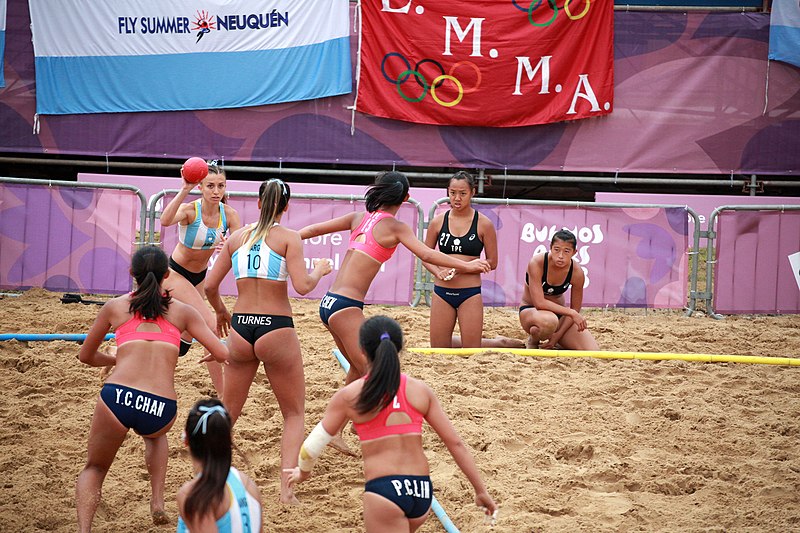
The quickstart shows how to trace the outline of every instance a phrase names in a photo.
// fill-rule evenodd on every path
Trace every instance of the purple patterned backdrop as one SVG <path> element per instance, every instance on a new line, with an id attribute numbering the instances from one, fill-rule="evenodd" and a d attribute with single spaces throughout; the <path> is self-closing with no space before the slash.
<path id="1" fill-rule="evenodd" d="M 706 229 L 708 218 L 717 207 L 728 205 L 800 205 L 800 197 L 783 197 L 735 195 L 705 195 L 675 194 L 669 195 L 668 200 L 670 204 L 680 205 L 684 204 L 696 212 L 702 229 Z M 596 192 L 595 197 L 595 202 L 611 203 L 658 204 L 665 201 L 664 195 L 637 193 L 614 193 Z M 689 219 L 691 233 L 694 225 L 693 219 Z"/>
<path id="2" fill-rule="evenodd" d="M 714 271 L 714 311 L 725 314 L 748 313 L 800 313 L 800 292 L 787 257 L 800 251 L 800 211 L 726 211 L 720 213 L 717 224 L 716 263 Z"/>
<path id="3" fill-rule="evenodd" d="M 517 306 L 520 300 L 525 269 L 532 254 L 546 250 L 553 232 L 563 226 L 574 230 L 579 241 L 577 258 L 588 279 L 584 294 L 584 305 L 588 307 L 636 307 L 683 308 L 687 301 L 687 219 L 684 209 L 639 208 L 631 209 L 607 209 L 482 205 L 477 208 L 493 221 L 500 236 L 498 269 L 483 278 L 484 303 L 491 306 Z M 378 275 L 365 300 L 369 303 L 406 305 L 410 301 L 413 289 L 414 257 L 401 245 L 396 254 Z M 338 201 L 293 199 L 281 224 L 296 229 L 310 223 L 326 220 L 351 210 L 363 210 L 363 204 Z M 342 234 L 305 241 L 305 254 L 307 258 L 326 257 L 334 259 L 334 272 L 305 298 L 320 298 L 329 287 L 347 249 L 349 234 Z M 257 218 L 256 199 L 232 198 L 231 203 L 246 222 Z M 407 205 L 401 209 L 399 218 L 416 229 L 416 210 Z M 177 229 L 171 228 L 163 235 L 164 250 L 173 250 L 177 237 Z M 230 273 L 222 285 L 222 294 L 236 294 L 235 284 Z M 290 290 L 291 296 L 299 296 Z"/>
<path id="4" fill-rule="evenodd" d="M 42 116 L 40 134 L 32 135 L 35 101 L 33 58 L 27 2 L 9 2 L 5 77 L 7 85 L 0 94 L 0 151 L 12 152 L 132 157 L 138 156 L 182 158 L 200 153 L 233 160 L 278 161 L 300 163 L 487 167 L 543 171 L 598 172 L 723 173 L 789 174 L 800 171 L 800 121 L 795 114 L 800 107 L 800 69 L 778 61 L 770 64 L 768 104 L 764 114 L 769 20 L 768 13 L 691 13 L 615 12 L 615 112 L 599 119 L 521 128 L 502 129 L 425 126 L 357 115 L 355 136 L 350 135 L 350 112 L 345 108 L 353 103 L 353 95 L 277 105 L 215 111 Z"/>
<path id="5" fill-rule="evenodd" d="M 684 307 L 687 296 L 687 219 L 684 209 L 638 208 L 632 209 L 572 208 L 529 206 L 478 206 L 495 223 L 499 236 L 499 269 L 484 278 L 484 297 L 487 305 L 516 306 L 520 300 L 523 274 L 531 254 L 545 250 L 553 232 L 562 227 L 574 229 L 579 241 L 577 258 L 588 277 L 584 300 L 586 306 Z M 80 189 L 9 184 L 0 184 L 0 288 L 44 287 L 56 291 L 123 293 L 132 288 L 128 270 L 139 214 L 139 198 L 127 191 Z M 412 298 L 414 258 L 402 245 L 377 278 L 366 298 L 369 303 L 406 304 Z M 348 211 L 364 209 L 362 202 L 294 198 L 282 223 L 293 228 L 328 219 Z M 332 258 L 337 269 L 347 249 L 348 234 L 308 240 L 305 244 L 305 256 Z M 255 198 L 231 198 L 231 204 L 246 222 L 257 219 Z M 407 204 L 400 210 L 399 218 L 415 228 L 418 224 L 417 209 Z M 177 231 L 173 226 L 163 233 L 164 250 L 171 251 L 175 246 Z M 320 298 L 334 278 L 330 275 L 307 298 Z M 223 285 L 224 294 L 236 294 L 230 274 Z"/>
<path id="6" fill-rule="evenodd" d="M 520 302 L 524 272 L 531 254 L 545 251 L 553 233 L 564 226 L 574 231 L 579 241 L 577 259 L 587 276 L 583 305 L 590 307 L 685 307 L 687 297 L 688 219 L 684 208 L 566 208 L 551 206 L 479 205 L 478 209 L 493 221 L 499 234 L 499 269 L 484 277 L 483 289 L 486 305 L 515 306 Z M 130 290 L 129 261 L 136 237 L 140 203 L 138 197 L 130 191 L 106 190 L 0 183 L 0 289 L 43 287 L 51 290 L 120 294 Z M 718 254 L 714 272 L 714 303 L 717 313 L 800 313 L 800 293 L 787 257 L 800 253 L 800 211 L 746 212 L 723 211 L 718 219 L 716 249 Z M 368 302 L 404 305 L 412 298 L 414 262 L 410 253 L 401 246 L 393 259 L 388 262 L 366 297 Z M 350 211 L 363 209 L 363 202 L 294 199 L 282 223 L 294 229 Z M 306 241 L 305 256 L 333 258 L 337 269 L 346 250 L 347 234 Z M 245 221 L 257 219 L 255 198 L 231 198 L 231 202 Z M 417 210 L 408 204 L 401 211 L 399 217 L 414 228 L 418 223 Z M 177 229 L 171 227 L 164 234 L 164 248 L 169 251 L 175 246 Z M 329 275 L 308 298 L 319 298 L 334 279 Z M 223 285 L 224 294 L 236 294 L 230 274 Z M 432 198 L 421 199 L 426 214 Z M 334 192 L 359 194 L 352 187 Z"/>
<path id="7" fill-rule="evenodd" d="M 401 305 L 408 305 L 412 299 L 414 264 L 414 256 L 401 245 L 390 261 L 383 266 L 367 294 L 366 302 L 371 303 Z M 299 229 L 308 224 L 325 221 L 353 211 L 363 211 L 364 207 L 363 201 L 300 199 L 295 197 L 290 202 L 289 209 L 282 219 L 280 224 L 293 229 Z M 333 260 L 333 272 L 322 279 L 315 290 L 307 294 L 304 298 L 320 299 L 327 291 L 332 283 L 346 252 L 349 241 L 349 233 L 338 233 L 332 235 L 309 239 L 304 242 L 304 252 L 309 269 L 311 258 L 329 258 Z M 239 214 L 244 224 L 257 220 L 259 212 L 256 198 L 241 198 L 231 197 L 229 203 Z M 398 213 L 398 218 L 416 230 L 418 223 L 417 209 L 406 203 Z M 169 253 L 175 247 L 177 240 L 177 225 L 164 230 L 162 237 L 163 249 Z M 221 294 L 236 296 L 237 292 L 232 273 L 228 272 L 221 288 Z M 289 282 L 289 294 L 293 297 L 299 297 Z M 334 189 L 326 192 L 328 194 L 348 194 Z M 210 268 L 214 267 L 215 255 L 210 263 Z M 318 190 L 317 194 L 326 194 Z M 362 187 L 359 193 L 363 193 Z"/>
<path id="8" fill-rule="evenodd" d="M 577 257 L 589 280 L 584 295 L 584 306 L 684 308 L 687 300 L 687 280 L 686 259 L 688 224 L 684 209 L 639 208 L 631 209 L 601 209 L 479 205 L 478 209 L 493 221 L 499 234 L 499 262 L 497 270 L 483 278 L 484 304 L 495 306 L 516 306 L 520 301 L 522 288 L 520 280 L 533 253 L 546 250 L 553 232 L 563 226 L 574 230 L 579 240 Z M 410 301 L 413 288 L 414 257 L 401 245 L 396 254 L 385 266 L 367 296 L 366 302 L 405 305 Z M 326 220 L 352 210 L 363 210 L 362 202 L 293 199 L 282 224 L 297 229 L 310 223 Z M 335 236 L 305 241 L 305 254 L 308 258 L 321 257 L 333 258 L 336 271 L 347 249 L 349 235 L 339 234 Z M 257 219 L 256 199 L 232 198 L 230 202 L 245 222 Z M 407 205 L 400 211 L 400 219 L 416 229 L 418 221 L 416 210 Z M 173 250 L 177 237 L 177 229 L 169 228 L 162 237 L 165 251 Z M 333 281 L 331 274 L 307 298 L 320 298 Z M 229 273 L 222 286 L 222 294 L 236 294 L 235 284 Z M 429 204 L 423 203 L 423 212 L 428 213 Z"/>
<path id="9" fill-rule="evenodd" d="M 129 270 L 141 205 L 138 197 L 131 191 L 83 189 L 0 183 L 0 289 L 26 289 L 32 287 L 41 287 L 51 290 L 117 294 L 129 291 L 133 288 Z"/>
<path id="10" fill-rule="evenodd" d="M 574 232 L 578 240 L 577 260 L 586 274 L 583 305 L 587 307 L 634 307 L 683 308 L 687 301 L 687 273 L 688 221 L 684 208 L 572 208 L 529 206 L 481 205 L 477 208 L 494 222 L 498 233 L 498 269 L 483 278 L 483 297 L 486 305 L 515 306 L 519 304 L 527 265 L 533 254 L 547 251 L 554 232 L 564 227 Z"/>

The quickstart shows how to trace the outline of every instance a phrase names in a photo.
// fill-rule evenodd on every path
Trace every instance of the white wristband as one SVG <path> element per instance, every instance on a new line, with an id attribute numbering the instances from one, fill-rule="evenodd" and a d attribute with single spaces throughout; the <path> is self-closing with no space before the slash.
<path id="1" fill-rule="evenodd" d="M 328 434 L 320 421 L 314 428 L 305 440 L 301 447 L 298 459 L 298 465 L 300 469 L 305 472 L 311 472 L 315 463 L 329 442 L 333 439 L 333 435 Z"/>

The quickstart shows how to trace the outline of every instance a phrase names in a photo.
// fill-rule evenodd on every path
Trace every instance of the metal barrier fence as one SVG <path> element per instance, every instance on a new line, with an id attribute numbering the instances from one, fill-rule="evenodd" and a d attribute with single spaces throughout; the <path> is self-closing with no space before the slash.
<path id="1" fill-rule="evenodd" d="M 168 195 L 175 195 L 180 191 L 176 189 L 168 189 L 155 194 L 149 199 L 148 217 L 150 230 L 148 243 L 159 244 L 155 237 L 157 208 L 158 202 Z M 358 195 L 317 194 L 301 193 L 292 193 L 292 201 L 303 200 L 316 201 L 357 202 L 363 202 L 364 196 Z M 423 228 L 424 212 L 420 203 L 415 198 L 409 198 L 407 203 L 414 207 L 416 218 L 409 226 L 417 228 L 417 235 L 419 239 L 423 238 Z M 409 284 L 407 290 L 412 293 L 408 301 L 416 298 L 413 292 L 421 283 L 423 272 L 422 264 L 417 261 L 414 267 L 414 282 Z M 253 192 L 227 192 L 226 195 L 233 198 L 250 198 L 257 199 L 259 193 Z M 300 214 L 300 224 L 293 224 L 292 227 L 300 227 L 306 224 L 320 222 L 312 217 L 304 217 Z M 326 286 L 326 282 L 322 282 L 319 288 L 305 296 L 311 298 L 319 297 L 318 293 L 323 292 L 321 288 Z M 325 252 L 322 256 L 332 256 L 332 247 L 326 247 Z M 406 289 L 405 284 L 399 283 L 398 286 L 401 291 Z M 381 287 L 375 288 L 388 294 L 388 289 Z M 193 189 L 190 194 L 197 196 L 201 194 Z M 289 215 L 296 214 L 292 209 L 290 204 Z M 382 296 L 383 300 L 387 301 L 388 296 Z"/>
<path id="2" fill-rule="evenodd" d="M 726 205 L 715 208 L 708 220 L 708 229 L 703 235 L 707 240 L 706 274 L 707 286 L 704 296 L 708 314 L 715 318 L 723 318 L 715 310 L 720 302 L 726 306 L 725 312 L 781 312 L 800 313 L 800 281 L 796 281 L 791 264 L 782 263 L 781 258 L 800 253 L 800 205 Z M 720 244 L 720 235 L 726 229 L 720 216 L 726 212 L 740 213 L 730 222 L 736 225 L 731 238 Z M 723 275 L 728 289 L 721 294 L 717 294 L 718 287 L 716 282 Z M 736 300 L 740 294 L 749 300 L 746 309 Z M 767 273 L 764 263 L 770 263 L 777 259 L 776 268 Z M 755 217 L 744 217 L 747 212 L 755 212 Z M 759 245 L 763 245 L 767 252 L 759 251 Z M 763 252 L 765 260 L 759 261 Z"/>
<path id="3" fill-rule="evenodd" d="M 694 220 L 690 249 L 684 252 L 697 258 L 704 237 L 707 256 L 704 266 L 705 270 L 706 287 L 704 291 L 698 291 L 698 280 L 701 274 L 699 260 L 690 261 L 688 300 L 685 307 L 688 316 L 697 309 L 698 301 L 703 301 L 709 315 L 717 317 L 718 302 L 723 298 L 719 292 L 720 267 L 729 267 L 718 260 L 729 256 L 731 243 L 719 242 L 719 234 L 726 227 L 720 224 L 720 215 L 728 211 L 755 212 L 763 221 L 769 218 L 767 214 L 784 214 L 785 219 L 790 211 L 800 215 L 800 206 L 760 205 L 747 206 L 729 205 L 719 207 L 710 215 L 707 232 L 700 229 L 700 219 L 694 211 L 686 206 L 667 204 L 596 203 L 584 202 L 554 202 L 531 200 L 492 199 L 477 198 L 473 200 L 476 206 L 495 206 L 553 208 L 581 211 L 599 211 L 613 209 L 681 209 Z M 35 188 L 61 188 L 129 191 L 139 198 L 139 210 L 134 216 L 138 219 L 138 236 L 132 243 L 133 248 L 145 243 L 156 244 L 156 219 L 158 201 L 168 194 L 177 194 L 177 189 L 166 190 L 152 196 L 148 201 L 137 187 L 117 184 L 59 181 L 47 181 L 19 178 L 0 177 L 0 184 L 17 185 Z M 6 206 L 0 210 L 0 233 L 0 239 L 7 239 L 4 254 L 7 260 L 18 249 L 29 245 L 17 239 L 9 241 L 9 234 L 17 230 L 18 221 L 14 218 L 20 209 L 37 210 L 43 207 L 36 205 L 18 205 L 15 212 Z M 429 274 L 416 259 L 413 268 L 413 304 L 429 300 L 432 287 Z M 430 208 L 427 220 L 419 202 L 410 200 L 416 211 L 417 236 L 421 239 L 438 208 L 448 201 L 442 197 Z M 326 194 L 294 194 L 293 199 L 316 201 L 344 201 L 352 203 L 363 201 L 363 196 Z M 773 242 L 786 241 L 789 252 L 800 252 L 800 237 L 795 239 L 793 232 L 791 238 L 777 239 Z M 757 312 L 799 312 L 790 301 L 789 305 L 776 309 L 761 309 Z M 228 196 L 235 198 L 257 198 L 256 192 L 229 192 Z M 781 226 L 784 232 L 800 226 L 792 219 Z M 35 239 L 47 241 L 52 236 L 42 235 L 25 235 L 23 239 Z M 782 276 L 791 271 L 790 266 L 780 263 L 777 268 Z M 765 271 L 762 264 L 758 277 L 779 275 Z M 18 288 L 37 285 L 20 284 Z M 732 236 L 740 236 L 734 228 Z M 5 288 L 16 288 L 6 283 Z M 200 195 L 195 190 L 192 195 Z"/>
<path id="4" fill-rule="evenodd" d="M 35 179 L 4 177 L 0 177 L 0 183 L 5 183 L 23 185 L 32 185 L 42 187 L 55 187 L 77 188 L 98 189 L 121 190 L 130 191 L 137 195 L 141 203 L 139 219 L 139 225 L 140 237 L 138 241 L 134 243 L 138 246 L 144 242 L 144 237 L 146 225 L 147 200 L 139 188 L 131 185 L 125 185 L 106 183 L 81 182 L 50 180 L 46 181 L 39 179 Z"/>
<path id="5" fill-rule="evenodd" d="M 83 182 L 52 181 L 2 177 L 0 183 L 0 287 L 14 289 L 33 287 L 42 287 L 52 290 L 121 293 L 129 291 L 132 284 L 129 272 L 132 251 L 144 242 L 146 229 L 146 200 L 139 188 L 129 185 Z"/>
<path id="6" fill-rule="evenodd" d="M 542 217 L 551 232 L 539 232 L 538 242 L 548 244 L 553 231 L 565 227 L 579 229 L 575 233 L 578 238 L 578 249 L 589 242 L 583 234 L 591 235 L 588 225 L 592 222 L 603 222 L 591 225 L 605 227 L 614 239 L 639 231 L 643 241 L 647 239 L 661 239 L 661 245 L 669 246 L 672 240 L 665 243 L 664 239 L 674 239 L 674 247 L 681 246 L 678 242 L 682 231 L 688 232 L 688 215 L 694 221 L 691 239 L 691 251 L 684 248 L 683 253 L 696 256 L 700 246 L 700 222 L 698 214 L 686 205 L 662 204 L 609 203 L 583 202 L 560 202 L 540 200 L 489 199 L 477 198 L 472 201 L 477 206 L 495 206 L 490 214 L 496 226 L 503 230 L 518 221 L 504 213 L 515 209 L 533 218 L 537 218 L 539 211 L 560 209 L 561 213 L 549 219 Z M 516 241 L 498 231 L 498 255 L 505 260 L 506 266 L 498 266 L 498 271 L 505 269 L 505 273 L 501 272 L 499 284 L 506 286 L 513 284 L 520 288 L 519 276 L 525 272 L 531 253 L 523 254 L 514 249 L 514 242 L 519 243 L 520 239 L 529 243 L 534 242 L 530 234 L 522 236 Z M 611 264 L 620 267 L 616 254 L 626 254 L 639 263 L 636 267 L 641 271 L 649 267 L 647 261 L 663 268 L 665 275 L 669 269 L 681 268 L 677 263 L 681 258 L 674 257 L 671 261 L 665 257 L 659 265 L 658 257 L 632 253 L 633 245 L 620 246 L 613 242 L 608 245 L 609 251 L 595 251 L 591 259 L 602 262 L 604 267 Z M 587 299 L 588 292 L 584 292 L 584 303 L 588 308 L 606 305 L 614 301 L 621 302 L 624 294 L 616 296 L 615 290 L 623 291 L 628 281 L 638 277 L 632 274 L 628 280 L 618 268 L 601 275 L 600 287 L 603 292 L 601 296 L 594 296 L 594 303 Z M 698 263 L 695 259 L 691 264 L 691 273 L 689 277 L 689 304 L 684 297 L 680 305 L 670 304 L 662 307 L 686 307 L 688 316 L 694 312 L 698 296 L 697 286 Z M 428 303 L 433 285 L 428 271 L 418 292 L 422 294 Z M 432 221 L 439 207 L 448 202 L 448 198 L 439 198 L 431 207 L 425 227 Z M 576 256 L 585 272 L 590 259 L 589 253 L 581 250 Z M 638 210 L 627 226 L 621 228 L 619 220 L 610 221 L 613 213 L 613 219 L 621 219 L 634 211 Z M 498 305 L 518 305 L 519 299 L 518 291 L 511 291 L 515 296 L 510 300 L 500 301 Z M 648 286 L 651 302 L 655 284 L 654 276 L 650 276 Z M 682 222 L 669 217 L 669 211 L 682 212 Z M 658 221 L 655 211 L 667 213 L 664 218 Z M 662 287 L 667 286 L 668 277 L 660 282 Z M 621 307 L 642 305 L 621 303 Z M 551 220 L 559 220 L 558 224 L 552 224 Z M 641 242 L 633 252 L 638 252 Z M 509 256 L 514 256 L 514 260 L 508 261 Z M 507 287 L 503 294 L 510 293 Z M 586 221 L 582 228 L 581 219 Z M 617 231 L 610 231 L 614 225 Z M 685 274 L 681 281 L 686 282 Z M 609 214 L 597 215 L 604 212 Z"/>

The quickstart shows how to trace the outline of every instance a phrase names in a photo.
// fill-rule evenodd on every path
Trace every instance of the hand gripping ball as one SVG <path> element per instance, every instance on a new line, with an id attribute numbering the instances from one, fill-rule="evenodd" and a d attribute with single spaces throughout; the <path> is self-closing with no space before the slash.
<path id="1" fill-rule="evenodd" d="M 198 183 L 204 179 L 208 174 L 208 165 L 204 160 L 198 157 L 192 157 L 187 159 L 182 168 L 182 175 L 187 182 L 194 183 Z"/>

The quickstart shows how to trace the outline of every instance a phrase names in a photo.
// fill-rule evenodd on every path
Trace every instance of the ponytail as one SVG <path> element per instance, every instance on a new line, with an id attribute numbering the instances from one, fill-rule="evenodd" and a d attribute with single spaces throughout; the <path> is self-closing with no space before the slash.
<path id="1" fill-rule="evenodd" d="M 171 301 L 169 293 L 162 293 L 161 282 L 165 277 L 169 267 L 166 254 L 159 248 L 155 246 L 144 246 L 133 255 L 131 263 L 131 273 L 137 283 L 137 288 L 130 298 L 129 312 L 140 315 L 146 319 L 154 319 L 165 314 Z"/>
<path id="2" fill-rule="evenodd" d="M 232 453 L 231 420 L 221 401 L 215 398 L 198 401 L 191 409 L 186 421 L 185 432 L 191 455 L 202 463 L 202 471 L 184 502 L 184 520 L 188 522 L 211 511 L 223 501 L 225 494 L 224 490 L 231 465 Z"/>
<path id="3" fill-rule="evenodd" d="M 249 250 L 258 240 L 267 238 L 269 232 L 276 220 L 285 209 L 288 204 L 291 194 L 288 184 L 277 178 L 273 178 L 262 183 L 259 189 L 259 199 L 261 203 L 261 207 L 258 222 L 250 231 L 249 237 L 246 246 Z"/>
<path id="4" fill-rule="evenodd" d="M 399 324 L 390 318 L 383 316 L 369 318 L 362 326 L 359 333 L 360 344 L 371 364 L 370 370 L 355 405 L 356 411 L 363 414 L 382 409 L 392 401 L 396 394 L 400 383 L 400 368 L 399 353 L 403 345 L 403 334 Z"/>
<path id="5" fill-rule="evenodd" d="M 407 178 L 403 173 L 395 171 L 386 171 L 378 174 L 373 185 L 365 194 L 366 202 L 366 210 L 371 213 L 384 206 L 396 206 L 400 205 L 405 201 L 409 188 L 409 183 Z"/>

